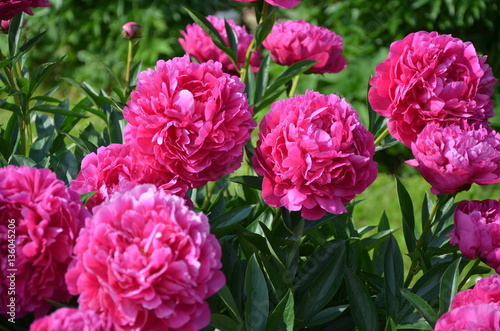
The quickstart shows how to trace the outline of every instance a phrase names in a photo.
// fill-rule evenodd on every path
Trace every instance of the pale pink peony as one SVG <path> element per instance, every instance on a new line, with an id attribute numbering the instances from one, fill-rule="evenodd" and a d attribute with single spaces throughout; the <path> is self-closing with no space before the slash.
<path id="1" fill-rule="evenodd" d="M 342 54 L 343 46 L 343 41 L 341 37 L 332 31 L 322 27 L 312 25 L 303 20 L 296 21 L 280 21 L 280 23 L 274 25 L 272 31 L 264 41 L 263 46 L 270 51 L 272 59 L 279 64 L 289 66 L 302 60 L 311 60 L 320 61 L 307 71 L 313 73 L 337 73 L 343 70 L 346 66 L 347 62 Z"/>
<path id="2" fill-rule="evenodd" d="M 49 7 L 50 5 L 49 1 L 43 0 L 0 0 L 0 20 L 8 20 L 21 13 L 24 12 L 30 15 L 33 15 L 31 8 L 44 7 Z"/>
<path id="3" fill-rule="evenodd" d="M 65 286 L 64 276 L 71 259 L 71 255 L 76 238 L 85 218 L 88 214 L 79 200 L 79 195 L 65 186 L 50 170 L 25 167 L 8 166 L 0 169 L 0 252 L 0 302 L 0 314 L 12 317 L 7 306 L 10 302 L 11 291 L 15 291 L 15 317 L 20 318 L 32 311 L 36 317 L 46 314 L 51 306 L 45 299 L 64 301 L 72 298 Z M 11 282 L 15 284 L 14 289 L 10 289 Z"/>
<path id="4" fill-rule="evenodd" d="M 61 308 L 49 315 L 34 321 L 31 325 L 29 330 L 32 331 L 109 331 L 120 331 L 123 329 L 113 324 L 111 320 L 99 315 L 95 312 L 90 310 L 80 310 L 72 308 Z"/>
<path id="5" fill-rule="evenodd" d="M 436 123 L 429 123 L 418 136 L 415 142 L 410 145 L 415 159 L 406 162 L 411 165 L 418 168 L 423 177 L 432 185 L 431 192 L 435 194 L 444 193 L 453 193 L 469 189 L 472 183 L 486 185 L 500 182 L 500 135 L 487 126 L 480 125 L 470 126 L 466 125 L 463 129 L 459 125 L 453 124 L 443 128 Z"/>
<path id="6" fill-rule="evenodd" d="M 70 188 L 81 194 L 97 191 L 87 203 L 86 206 L 90 211 L 95 206 L 100 204 L 115 192 L 129 190 L 139 184 L 152 183 L 170 193 L 183 196 L 188 189 L 187 185 L 183 183 L 178 183 L 178 176 L 167 172 L 162 172 L 156 171 L 149 167 L 147 162 L 143 162 L 130 146 L 126 144 L 111 144 L 111 145 L 99 148 L 96 153 L 89 153 L 82 161 L 81 166 L 81 170 L 76 179 L 70 182 Z"/>
<path id="7" fill-rule="evenodd" d="M 455 227 L 451 234 L 450 243 L 458 246 L 463 255 L 471 259 L 479 258 L 500 273 L 500 201 L 492 200 L 491 199 L 479 201 L 461 201 L 457 206 L 454 216 L 454 221 Z"/>
<path id="8" fill-rule="evenodd" d="M 76 257 L 65 276 L 70 293 L 80 296 L 78 300 L 81 309 L 90 309 L 111 319 L 126 330 L 199 330 L 209 323 L 210 311 L 205 299 L 217 292 L 226 282 L 221 270 L 221 250 L 217 239 L 211 234 L 207 217 L 201 213 L 196 213 L 186 206 L 183 199 L 156 189 L 155 185 L 140 185 L 127 192 L 114 194 L 109 200 L 94 208 L 94 215 L 86 220 L 86 225 L 79 235 L 74 252 Z"/>
<path id="9" fill-rule="evenodd" d="M 298 5 L 302 0 L 264 0 L 269 4 L 283 8 L 290 9 Z M 257 0 L 235 0 L 233 1 L 244 2 L 252 2 Z"/>
<path id="10" fill-rule="evenodd" d="M 238 74 L 238 71 L 228 56 L 214 44 L 211 39 L 198 24 L 194 23 L 187 26 L 185 31 L 180 32 L 184 38 L 179 38 L 178 40 L 185 52 L 196 59 L 200 63 L 206 62 L 210 60 L 221 62 L 223 70 L 230 74 Z M 239 67 L 243 66 L 248 48 L 253 38 L 253 36 L 246 31 L 245 27 L 239 26 L 232 20 L 230 19 L 227 21 L 234 31 L 238 41 L 237 63 Z M 224 20 L 211 15 L 206 17 L 209 22 L 214 26 L 226 43 L 226 47 L 229 45 L 225 26 Z M 250 63 L 253 70 L 257 71 L 261 61 L 260 51 L 256 51 L 251 54 Z"/>
<path id="11" fill-rule="evenodd" d="M 221 63 L 210 61 L 201 64 L 189 62 L 189 56 L 185 56 L 167 61 L 158 61 L 155 70 L 149 69 L 139 74 L 136 90 L 132 92 L 131 99 L 123 111 L 124 116 L 128 123 L 124 140 L 131 145 L 151 167 L 157 171 L 177 174 L 179 178 L 192 188 L 200 187 L 209 181 L 215 181 L 241 167 L 244 146 L 250 138 L 250 134 L 256 123 L 252 119 L 252 108 L 248 106 L 248 101 L 244 92 L 245 86 L 239 78 L 222 73 Z"/>
<path id="12" fill-rule="evenodd" d="M 478 305 L 467 305 L 450 311 L 442 315 L 437 322 L 434 331 L 500 331 L 500 309 L 495 306 L 487 304 L 482 304 Z"/>
<path id="13" fill-rule="evenodd" d="M 373 135 L 359 122 L 357 112 L 344 100 L 335 95 L 325 96 L 313 91 L 307 91 L 305 95 L 300 95 L 273 103 L 270 111 L 263 119 L 260 125 L 260 131 L 253 161 L 255 171 L 264 177 L 262 191 L 264 200 L 270 205 L 276 207 L 282 206 L 293 211 L 302 210 L 302 216 L 307 219 L 314 220 L 323 216 L 325 211 L 337 214 L 347 212 L 344 204 L 350 201 L 358 194 L 364 191 L 375 179 L 377 175 L 376 164 L 373 160 L 374 150 Z"/>
<path id="14" fill-rule="evenodd" d="M 435 122 L 444 126 L 454 123 L 469 123 L 484 122 L 494 115 L 492 108 L 494 103 L 490 100 L 496 81 L 489 66 L 485 63 L 486 57 L 478 56 L 472 43 L 462 41 L 449 35 L 440 35 L 436 32 L 428 32 L 420 31 L 409 35 L 402 40 L 391 43 L 388 58 L 376 67 L 375 76 L 370 79 L 370 88 L 368 98 L 372 108 L 383 116 L 389 118 L 388 127 L 390 134 L 409 147 L 427 124 Z"/>
<path id="15" fill-rule="evenodd" d="M 455 309 L 469 304 L 478 305 L 483 303 L 487 303 L 495 306 L 500 308 L 500 278 L 497 274 L 493 274 L 488 277 L 480 279 L 476 284 L 474 288 L 459 292 L 454 297 L 451 305 L 451 309 Z"/>

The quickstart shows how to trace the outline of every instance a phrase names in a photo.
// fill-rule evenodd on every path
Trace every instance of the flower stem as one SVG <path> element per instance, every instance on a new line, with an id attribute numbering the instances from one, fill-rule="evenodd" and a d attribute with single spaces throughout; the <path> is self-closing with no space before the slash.
<path id="1" fill-rule="evenodd" d="M 127 95 L 130 83 L 130 72 L 132 63 L 133 53 L 133 39 L 129 39 L 128 42 L 128 49 L 125 78 L 124 97 Z"/>
<path id="2" fill-rule="evenodd" d="M 292 86 L 290 90 L 289 97 L 293 97 L 295 94 L 298 85 L 299 79 L 300 81 L 301 74 L 297 74 L 294 78 L 293 81 Z"/>
<path id="3" fill-rule="evenodd" d="M 389 133 L 387 126 L 384 131 L 376 138 L 374 142 L 375 146 L 379 146 L 383 140 Z"/>

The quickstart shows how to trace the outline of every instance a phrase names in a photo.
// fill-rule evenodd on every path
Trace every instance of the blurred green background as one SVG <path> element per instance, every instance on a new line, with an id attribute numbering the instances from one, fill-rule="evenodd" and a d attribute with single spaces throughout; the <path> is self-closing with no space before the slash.
<path id="1" fill-rule="evenodd" d="M 36 9 L 34 17 L 27 17 L 26 32 L 31 37 L 46 29 L 47 35 L 30 55 L 31 66 L 65 57 L 54 78 L 70 77 L 79 82 L 85 81 L 92 86 L 110 91 L 112 87 L 119 84 L 113 76 L 124 77 L 127 41 L 120 37 L 121 26 L 128 21 L 135 21 L 143 27 L 143 33 L 135 60 L 143 60 L 143 68 L 153 67 L 156 61 L 182 55 L 183 51 L 177 40 L 181 36 L 179 32 L 192 22 L 183 6 L 192 8 L 206 15 L 217 13 L 235 19 L 239 23 L 246 22 L 251 24 L 252 11 L 251 3 L 238 2 L 229 0 L 186 0 L 182 1 L 132 0 L 101 1 L 97 0 L 51 0 L 52 7 Z M 390 44 L 412 32 L 423 30 L 449 34 L 474 44 L 478 53 L 488 55 L 487 63 L 491 66 L 496 77 L 500 77 L 500 10 L 499 0 L 390 0 L 305 0 L 292 10 L 278 9 L 281 19 L 304 19 L 313 24 L 329 28 L 344 38 L 344 54 L 348 61 L 348 67 L 339 74 L 309 75 L 302 77 L 298 93 L 313 89 L 325 94 L 336 93 L 346 98 L 359 112 L 362 120 L 366 123 L 368 110 L 366 98 L 369 78 L 373 74 L 376 65 L 386 58 Z M 377 222 L 384 209 L 397 220 L 398 212 L 393 174 L 400 176 L 412 195 L 417 197 L 416 205 L 417 213 L 425 191 L 430 187 L 419 175 L 417 171 L 403 162 L 412 156 L 407 148 L 399 144 L 376 154 L 381 176 L 360 198 L 368 200 L 357 207 L 355 213 L 362 223 L 372 224 Z M 495 185 L 485 188 L 476 186 L 469 192 L 459 195 L 459 199 L 498 199 L 500 195 L 500 186 Z M 81 96 L 76 88 L 64 83 L 58 93 L 77 101 Z M 496 114 L 500 113 L 500 93 L 497 86 L 494 96 Z M 498 114 L 492 121 L 493 127 L 500 130 L 500 118 Z M 278 73 L 284 69 L 276 65 L 271 72 Z"/>

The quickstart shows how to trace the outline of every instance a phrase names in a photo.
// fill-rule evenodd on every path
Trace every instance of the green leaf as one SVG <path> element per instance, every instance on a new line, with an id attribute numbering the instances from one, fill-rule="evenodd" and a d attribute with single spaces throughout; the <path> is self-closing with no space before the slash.
<path id="1" fill-rule="evenodd" d="M 306 324 L 309 326 L 315 326 L 330 322 L 331 321 L 338 317 L 344 311 L 350 306 L 348 305 L 338 305 L 340 306 L 330 307 L 325 309 L 321 311 L 311 318 L 310 318 L 308 323 Z"/>
<path id="2" fill-rule="evenodd" d="M 224 285 L 217 293 L 218 295 L 222 300 L 228 309 L 231 315 L 238 321 L 242 321 L 241 315 L 240 314 L 233 296 L 230 291 L 227 285 Z"/>
<path id="3" fill-rule="evenodd" d="M 288 291 L 286 295 L 279 303 L 269 317 L 268 321 L 265 328 L 266 331 L 293 331 L 294 329 L 295 314 L 294 309 L 294 298 L 292 292 Z"/>
<path id="4" fill-rule="evenodd" d="M 60 57 L 57 61 L 41 64 L 37 69 L 30 82 L 29 88 L 28 95 L 31 99 L 31 97 L 34 92 L 38 87 L 56 68 L 62 61 L 64 57 Z"/>
<path id="5" fill-rule="evenodd" d="M 268 83 L 269 76 L 270 58 L 270 54 L 266 53 L 261 63 L 259 70 L 257 74 L 256 85 L 254 100 L 253 104 L 260 102 L 262 98 L 266 91 Z"/>
<path id="6" fill-rule="evenodd" d="M 413 208 L 413 204 L 411 198 L 406 189 L 399 179 L 396 177 L 397 186 L 397 190 L 400 208 L 403 220 L 403 228 L 404 236 L 408 251 L 410 253 L 415 251 L 417 246 L 416 244 L 415 229 L 415 220 Z"/>
<path id="7" fill-rule="evenodd" d="M 353 272 L 349 268 L 345 268 L 345 281 L 350 304 L 350 309 L 355 323 L 359 331 L 379 331 L 379 323 L 377 311 L 374 303 L 368 292 L 367 288 L 365 286 Z"/>
<path id="8" fill-rule="evenodd" d="M 37 111 L 54 114 L 66 116 L 71 117 L 86 118 L 88 117 L 82 114 L 78 113 L 77 113 L 62 107 L 45 104 L 40 104 L 42 105 L 36 105 L 30 109 L 33 111 Z"/>
<path id="9" fill-rule="evenodd" d="M 396 331 L 397 329 L 395 324 L 392 318 L 390 316 L 387 320 L 386 327 L 385 326 L 385 331 Z"/>
<path id="10" fill-rule="evenodd" d="M 300 271 L 307 270 L 309 271 L 305 274 L 298 276 L 302 278 L 297 282 L 297 286 L 303 286 L 299 291 L 298 287 L 296 292 L 301 294 L 300 303 L 298 310 L 298 317 L 303 320 L 307 321 L 321 310 L 333 298 L 342 282 L 346 265 L 346 250 L 344 244 L 339 248 L 339 242 L 333 242 L 318 248 L 306 264 L 309 268 L 299 269 Z"/>
<path id="11" fill-rule="evenodd" d="M 401 256 L 401 251 L 396 240 L 392 234 L 391 234 L 388 242 L 387 249 L 385 253 L 384 270 L 385 292 L 385 299 L 386 309 L 389 315 L 396 321 L 398 321 L 401 305 L 401 296 L 400 292 L 403 287 L 404 268 L 402 254 Z"/>
<path id="12" fill-rule="evenodd" d="M 14 57 L 17 53 L 17 51 L 19 44 L 22 28 L 23 23 L 24 13 L 21 13 L 12 18 L 9 28 L 8 35 L 9 53 L 11 57 Z"/>
<path id="13" fill-rule="evenodd" d="M 268 319 L 269 311 L 269 298 L 267 286 L 265 278 L 255 256 L 253 254 L 248 263 L 245 277 L 244 290 L 247 300 L 245 307 L 245 325 L 248 330 L 257 331 L 264 331 Z"/>
<path id="14" fill-rule="evenodd" d="M 28 51 L 38 43 L 42 38 L 45 35 L 46 31 L 45 31 L 41 33 L 27 41 L 19 50 L 19 53 L 24 53 Z"/>
<path id="15" fill-rule="evenodd" d="M 279 263 L 273 255 L 272 259 L 280 266 L 276 268 L 264 255 L 259 252 L 258 254 L 259 260 L 263 267 L 262 269 L 269 282 L 271 289 L 272 293 L 277 300 L 281 299 L 288 290 L 292 285 L 292 280 L 288 279 L 283 271 L 284 267 Z"/>
<path id="16" fill-rule="evenodd" d="M 290 66 L 278 77 L 270 84 L 264 96 L 264 98 L 270 95 L 277 90 L 293 79 L 297 75 L 305 72 L 318 62 L 317 61 L 309 60 L 303 60 L 298 62 L 297 62 Z"/>
<path id="17" fill-rule="evenodd" d="M 429 304 L 423 299 L 419 296 L 405 289 L 404 288 L 401 292 L 404 297 L 413 305 L 426 321 L 433 327 L 434 327 L 437 320 L 438 320 L 438 316 Z"/>
<path id="18" fill-rule="evenodd" d="M 231 26 L 227 21 L 228 20 L 224 20 L 226 34 L 228 39 L 229 46 L 232 51 L 235 55 L 236 59 L 237 64 L 238 62 L 238 38 L 235 32 Z"/>
<path id="19" fill-rule="evenodd" d="M 243 220 L 249 216 L 254 206 L 243 206 L 234 208 L 228 212 L 212 219 L 210 221 L 211 226 L 213 229 L 225 227 Z"/>
<path id="20" fill-rule="evenodd" d="M 449 310 L 453 297 L 455 296 L 458 290 L 459 278 L 459 265 L 461 261 L 461 257 L 452 263 L 446 270 L 443 275 L 441 279 L 440 293 L 439 298 L 439 316 L 443 314 Z"/>
<path id="21" fill-rule="evenodd" d="M 20 166 L 24 165 L 30 167 L 34 167 L 36 166 L 36 162 L 32 160 L 32 159 L 22 155 L 14 154 L 13 154 L 9 160 L 8 163 L 13 165 Z"/>
<path id="22" fill-rule="evenodd" d="M 84 193 L 80 195 L 80 200 L 84 205 L 98 192 L 96 191 L 92 191 L 90 192 Z"/>
<path id="23" fill-rule="evenodd" d="M 219 314 L 211 314 L 210 321 L 210 326 L 217 329 L 221 331 L 230 331 L 241 330 L 241 325 L 237 322 L 227 316 Z"/>
<path id="24" fill-rule="evenodd" d="M 229 177 L 229 180 L 233 182 L 238 183 L 242 185 L 248 186 L 248 187 L 260 190 L 262 189 L 262 177 L 254 176 L 237 176 L 233 177 Z"/>
<path id="25" fill-rule="evenodd" d="M 273 27 L 276 20 L 276 16 L 277 12 L 278 11 L 274 10 L 264 19 L 264 21 L 257 26 L 254 33 L 255 41 L 255 46 L 256 48 L 260 46 L 272 30 Z"/>

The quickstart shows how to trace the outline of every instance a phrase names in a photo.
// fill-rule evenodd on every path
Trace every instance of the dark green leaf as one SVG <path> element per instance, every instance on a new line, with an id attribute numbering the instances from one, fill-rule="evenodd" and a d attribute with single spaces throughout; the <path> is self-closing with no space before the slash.
<path id="1" fill-rule="evenodd" d="M 42 38 L 45 35 L 46 31 L 43 32 L 27 41 L 19 50 L 20 53 L 23 53 L 28 51 L 38 43 Z"/>
<path id="2" fill-rule="evenodd" d="M 237 63 L 242 59 L 238 59 L 238 38 L 235 32 L 231 26 L 227 21 L 228 20 L 224 20 L 226 34 L 227 36 L 230 49 L 232 50 L 236 57 L 236 61 Z"/>
<path id="3" fill-rule="evenodd" d="M 272 30 L 273 27 L 276 19 L 276 15 L 277 11 L 273 10 L 264 20 L 264 21 L 257 26 L 254 33 L 255 41 L 255 47 L 258 48 L 266 38 Z"/>
<path id="4" fill-rule="evenodd" d="M 439 311 L 438 315 L 441 315 L 448 311 L 450 307 L 453 298 L 456 294 L 458 290 L 459 278 L 459 265 L 461 261 L 461 257 L 452 263 L 446 270 L 443 275 L 441 279 L 440 293 L 439 298 Z"/>
<path id="5" fill-rule="evenodd" d="M 64 57 L 60 57 L 57 61 L 53 62 L 45 63 L 39 66 L 38 67 L 35 73 L 30 82 L 29 90 L 28 95 L 31 98 L 32 95 L 39 85 L 51 74 L 62 61 Z"/>
<path id="6" fill-rule="evenodd" d="M 266 53 L 261 63 L 259 70 L 257 74 L 256 85 L 254 100 L 253 104 L 256 104 L 260 102 L 262 98 L 266 91 L 268 82 L 269 75 L 270 59 L 270 54 Z"/>
<path id="7" fill-rule="evenodd" d="M 394 320 L 398 321 L 401 305 L 402 305 L 400 292 L 403 286 L 404 269 L 403 260 L 400 249 L 396 240 L 392 234 L 389 237 L 387 248 L 385 255 L 384 268 L 385 292 L 385 297 L 386 309 L 388 313 Z"/>
<path id="8" fill-rule="evenodd" d="M 402 293 L 405 298 L 410 302 L 433 328 L 438 318 L 438 316 L 429 304 L 423 299 L 419 296 L 407 290 L 403 289 L 401 293 Z"/>
<path id="9" fill-rule="evenodd" d="M 309 319 L 308 326 L 315 326 L 330 322 L 331 321 L 338 317 L 341 313 L 347 309 L 348 305 L 339 305 L 341 306 L 330 307 L 325 309 L 321 311 L 311 318 Z"/>
<path id="10" fill-rule="evenodd" d="M 244 290 L 247 300 L 245 307 L 245 325 L 248 330 L 257 331 L 264 331 L 267 323 L 269 312 L 269 302 L 268 291 L 266 281 L 255 256 L 253 254 L 248 263 L 245 278 Z"/>
<path id="11" fill-rule="evenodd" d="M 278 77 L 270 84 L 264 96 L 264 98 L 270 95 L 277 90 L 293 79 L 297 75 L 305 72 L 313 66 L 318 61 L 308 60 L 303 60 L 298 62 L 297 62 L 290 66 Z"/>
<path id="12" fill-rule="evenodd" d="M 261 190 L 262 188 L 262 177 L 254 176 L 237 176 L 233 177 L 229 177 L 229 180 L 233 182 L 237 183 L 256 189 Z"/>
<path id="13" fill-rule="evenodd" d="M 23 24 L 24 13 L 20 13 L 11 19 L 8 34 L 9 53 L 11 57 L 13 57 L 17 54 L 17 50 L 19 45 L 20 38 Z"/>
<path id="14" fill-rule="evenodd" d="M 25 156 L 16 154 L 12 154 L 10 159 L 8 163 L 13 165 L 20 166 L 24 165 L 30 167 L 34 167 L 36 166 L 36 162 L 29 158 Z"/>
<path id="15" fill-rule="evenodd" d="M 266 331 L 293 331 L 294 329 L 295 312 L 294 311 L 294 298 L 292 292 L 288 291 L 286 295 L 279 303 L 269 317 L 268 321 L 265 328 Z"/>
<path id="16" fill-rule="evenodd" d="M 96 191 L 92 191 L 80 195 L 80 201 L 84 204 L 85 204 L 98 192 Z"/>
<path id="17" fill-rule="evenodd" d="M 222 228 L 241 221 L 245 219 L 250 213 L 254 207 L 252 206 L 242 206 L 234 208 L 230 211 L 211 220 L 210 221 L 211 227 L 215 229 L 216 228 Z"/>
<path id="18" fill-rule="evenodd" d="M 359 331 L 379 331 L 379 323 L 377 311 L 374 303 L 368 292 L 367 288 L 365 286 L 353 272 L 349 268 L 345 268 L 345 281 L 350 304 L 350 309 L 355 323 Z"/>
<path id="19" fill-rule="evenodd" d="M 235 321 L 227 316 L 219 314 L 211 314 L 210 321 L 210 326 L 217 329 L 221 331 L 230 331 L 241 330 L 242 327 Z"/>
<path id="20" fill-rule="evenodd" d="M 45 104 L 40 104 L 42 105 L 36 105 L 32 108 L 30 109 L 33 111 L 37 111 L 54 114 L 66 116 L 71 117 L 86 118 L 88 117 L 84 115 L 79 113 L 74 112 L 62 107 Z"/>
<path id="21" fill-rule="evenodd" d="M 417 246 L 416 244 L 415 229 L 415 221 L 413 208 L 413 204 L 411 198 L 406 189 L 399 179 L 396 176 L 398 199 L 399 199 L 400 209 L 402 215 L 403 221 L 403 229 L 405 240 L 407 247 L 409 253 L 414 252 Z"/>
<path id="22" fill-rule="evenodd" d="M 242 320 L 235 301 L 227 285 L 226 285 L 220 289 L 217 293 L 224 303 L 233 317 L 238 321 Z"/>

